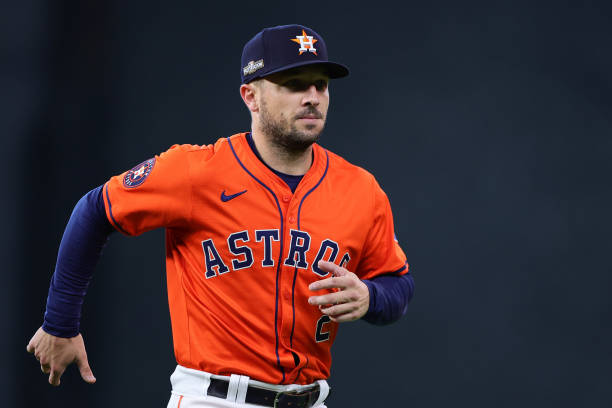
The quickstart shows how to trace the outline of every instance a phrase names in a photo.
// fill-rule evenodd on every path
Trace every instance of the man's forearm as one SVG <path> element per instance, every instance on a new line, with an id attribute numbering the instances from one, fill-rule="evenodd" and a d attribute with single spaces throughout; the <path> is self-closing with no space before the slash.
<path id="1" fill-rule="evenodd" d="M 406 312 L 407 306 L 413 296 L 414 288 L 414 282 L 412 277 L 409 273 L 401 276 L 395 275 L 382 275 L 369 280 L 364 280 L 370 292 L 370 306 L 363 320 L 373 324 L 380 325 L 388 324 L 393 322 L 400 318 Z"/>
<path id="2" fill-rule="evenodd" d="M 95 267 L 109 236 L 114 230 L 106 218 L 102 194 L 102 185 L 83 196 L 76 205 L 65 229 L 58 253 L 56 268 L 51 280 L 43 326 L 43 330 L 50 334 L 60 337 L 74 337 L 79 333 L 79 329 L 82 304 Z"/>

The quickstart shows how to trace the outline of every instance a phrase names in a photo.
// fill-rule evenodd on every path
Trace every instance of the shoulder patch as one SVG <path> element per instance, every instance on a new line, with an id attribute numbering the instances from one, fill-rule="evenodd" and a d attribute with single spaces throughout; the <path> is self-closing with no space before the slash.
<path id="1" fill-rule="evenodd" d="M 156 158 L 152 158 L 136 166 L 126 173 L 123 179 L 123 183 L 124 187 L 129 188 L 134 188 L 140 186 L 146 179 L 151 172 L 155 164 Z"/>

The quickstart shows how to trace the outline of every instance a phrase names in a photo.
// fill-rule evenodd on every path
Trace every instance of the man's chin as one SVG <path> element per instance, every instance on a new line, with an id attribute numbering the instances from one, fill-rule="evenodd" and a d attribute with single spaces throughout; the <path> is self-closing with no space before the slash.
<path id="1" fill-rule="evenodd" d="M 300 152 L 304 151 L 317 142 L 321 131 L 308 132 L 302 131 L 293 134 L 292 136 L 286 138 L 280 143 L 289 151 L 296 152 Z"/>
<path id="2" fill-rule="evenodd" d="M 324 127 L 318 123 L 306 123 L 301 126 L 297 127 L 298 132 L 302 134 L 304 139 L 312 138 L 316 141 L 322 132 Z"/>
<path id="3" fill-rule="evenodd" d="M 306 144 L 310 145 L 318 141 L 319 138 L 322 132 L 322 129 L 318 128 L 314 128 L 316 129 L 307 129 L 300 134 L 300 139 Z"/>
<path id="4" fill-rule="evenodd" d="M 306 124 L 304 127 L 304 132 L 312 133 L 317 135 L 321 133 L 321 131 L 320 127 L 316 124 Z"/>

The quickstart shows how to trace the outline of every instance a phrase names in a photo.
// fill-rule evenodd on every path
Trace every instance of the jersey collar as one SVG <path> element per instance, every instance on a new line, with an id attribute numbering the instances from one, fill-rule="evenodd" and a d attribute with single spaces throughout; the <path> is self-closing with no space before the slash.
<path id="1" fill-rule="evenodd" d="M 258 158 L 249 145 L 246 137 L 247 132 L 234 135 L 229 138 L 235 150 L 237 155 L 247 169 L 258 178 L 267 180 L 267 185 L 277 191 L 287 194 L 292 194 L 290 189 L 285 182 L 264 163 Z M 308 191 L 322 180 L 328 165 L 328 156 L 326 150 L 316 143 L 313 146 L 313 161 L 310 168 L 303 177 L 294 194 L 298 195 L 303 194 Z"/>

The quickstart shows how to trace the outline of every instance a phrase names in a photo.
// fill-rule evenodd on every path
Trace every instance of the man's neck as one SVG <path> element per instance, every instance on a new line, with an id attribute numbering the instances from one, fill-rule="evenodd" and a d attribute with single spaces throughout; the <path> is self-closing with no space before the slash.
<path id="1" fill-rule="evenodd" d="M 289 151 L 283 147 L 270 142 L 262 133 L 253 131 L 252 135 L 256 148 L 264 162 L 273 169 L 282 173 L 290 175 L 303 175 L 311 168 L 313 157 L 312 151 L 313 147 L 311 145 L 303 151 L 295 152 Z"/>

